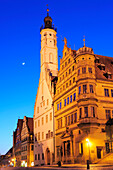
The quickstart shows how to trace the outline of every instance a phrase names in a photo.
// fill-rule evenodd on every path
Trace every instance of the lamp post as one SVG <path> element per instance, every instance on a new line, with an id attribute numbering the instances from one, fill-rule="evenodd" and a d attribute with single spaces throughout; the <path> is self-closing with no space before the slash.
<path id="1" fill-rule="evenodd" d="M 90 143 L 88 137 L 86 140 L 88 146 L 89 154 L 89 159 L 87 161 L 87 169 L 90 169 L 89 162 L 90 164 Z"/>

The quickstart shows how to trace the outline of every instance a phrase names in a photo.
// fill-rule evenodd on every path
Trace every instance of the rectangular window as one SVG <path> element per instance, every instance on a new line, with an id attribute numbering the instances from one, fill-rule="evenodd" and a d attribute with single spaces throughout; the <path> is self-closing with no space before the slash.
<path id="1" fill-rule="evenodd" d="M 37 142 L 37 132 L 35 135 L 35 142 Z"/>
<path id="2" fill-rule="evenodd" d="M 34 145 L 31 145 L 31 149 L 33 152 L 34 148 Z"/>
<path id="3" fill-rule="evenodd" d="M 112 119 L 113 117 L 113 109 L 112 111 Z"/>
<path id="4" fill-rule="evenodd" d="M 79 96 L 81 93 L 81 86 L 79 86 Z"/>
<path id="5" fill-rule="evenodd" d="M 77 111 L 74 115 L 74 122 L 77 122 Z"/>
<path id="6" fill-rule="evenodd" d="M 38 160 L 40 160 L 40 154 L 38 154 Z"/>
<path id="7" fill-rule="evenodd" d="M 50 122 L 52 119 L 52 111 L 50 114 Z"/>
<path id="8" fill-rule="evenodd" d="M 37 154 L 35 154 L 35 160 L 37 160 Z"/>
<path id="9" fill-rule="evenodd" d="M 75 81 L 75 76 L 73 79 L 73 84 Z"/>
<path id="10" fill-rule="evenodd" d="M 77 100 L 76 99 L 76 93 L 74 93 L 73 96 L 73 101 Z"/>
<path id="11" fill-rule="evenodd" d="M 37 107 L 37 113 L 39 113 L 39 107 Z"/>
<path id="12" fill-rule="evenodd" d="M 70 97 L 70 103 L 72 103 L 72 94 Z"/>
<path id="13" fill-rule="evenodd" d="M 38 120 L 38 128 L 40 125 L 40 120 Z"/>
<path id="14" fill-rule="evenodd" d="M 88 107 L 84 107 L 84 114 L 87 119 L 88 116 Z"/>
<path id="15" fill-rule="evenodd" d="M 42 117 L 42 126 L 44 123 L 44 117 Z"/>
<path id="16" fill-rule="evenodd" d="M 48 115 L 46 115 L 46 123 L 48 123 Z"/>
<path id="17" fill-rule="evenodd" d="M 83 67 L 82 69 L 82 73 L 85 74 L 86 72 L 86 67 Z"/>
<path id="18" fill-rule="evenodd" d="M 49 105 L 49 99 L 47 99 L 47 105 Z"/>
<path id="19" fill-rule="evenodd" d="M 65 117 L 65 126 L 67 126 L 67 117 Z"/>
<path id="20" fill-rule="evenodd" d="M 61 101 L 60 104 L 60 110 L 62 106 L 62 105 Z"/>
<path id="21" fill-rule="evenodd" d="M 82 108 L 80 108 L 80 112 L 79 119 L 83 118 L 82 117 Z"/>
<path id="22" fill-rule="evenodd" d="M 111 97 L 113 97 L 113 90 L 111 88 Z"/>
<path id="23" fill-rule="evenodd" d="M 93 89 L 93 85 L 89 85 L 90 91 L 90 93 L 94 93 Z"/>
<path id="24" fill-rule="evenodd" d="M 80 75 L 80 69 L 78 69 L 78 75 Z"/>
<path id="25" fill-rule="evenodd" d="M 66 89 L 68 87 L 68 83 L 66 83 Z"/>
<path id="26" fill-rule="evenodd" d="M 104 93 L 106 97 L 109 97 L 109 89 L 104 89 Z"/>
<path id="27" fill-rule="evenodd" d="M 44 132 L 42 132 L 42 141 L 44 138 Z"/>
<path id="28" fill-rule="evenodd" d="M 64 106 L 66 106 L 66 99 L 64 99 Z"/>
<path id="29" fill-rule="evenodd" d="M 72 71 L 74 71 L 74 66 L 72 66 Z"/>
<path id="30" fill-rule="evenodd" d="M 92 68 L 88 68 L 88 72 L 91 73 L 92 73 Z"/>
<path id="31" fill-rule="evenodd" d="M 71 85 L 71 79 L 69 82 L 69 85 Z"/>
<path id="32" fill-rule="evenodd" d="M 37 128 L 37 121 L 35 121 L 35 128 Z"/>
<path id="33" fill-rule="evenodd" d="M 69 96 L 67 99 L 67 104 L 69 104 Z"/>
<path id="34" fill-rule="evenodd" d="M 105 110 L 106 114 L 106 119 L 112 118 L 111 117 L 111 115 L 110 110 Z"/>
<path id="35" fill-rule="evenodd" d="M 57 147 L 57 157 L 59 157 L 59 153 L 60 151 L 59 147 Z"/>
<path id="36" fill-rule="evenodd" d="M 42 160 L 44 160 L 44 153 L 42 153 Z"/>
<path id="37" fill-rule="evenodd" d="M 59 110 L 59 104 L 57 104 L 57 110 Z"/>
<path id="38" fill-rule="evenodd" d="M 83 93 L 87 93 L 87 85 L 83 85 Z"/>
<path id="39" fill-rule="evenodd" d="M 95 108 L 91 106 L 91 116 L 94 117 L 95 117 Z"/>
<path id="40" fill-rule="evenodd" d="M 74 119 L 74 115 L 72 113 L 71 118 L 71 124 L 73 124 Z"/>
<path id="41" fill-rule="evenodd" d="M 68 125 L 70 125 L 70 116 L 68 116 Z"/>
<path id="42" fill-rule="evenodd" d="M 40 141 L 40 132 L 38 132 L 38 141 Z"/>

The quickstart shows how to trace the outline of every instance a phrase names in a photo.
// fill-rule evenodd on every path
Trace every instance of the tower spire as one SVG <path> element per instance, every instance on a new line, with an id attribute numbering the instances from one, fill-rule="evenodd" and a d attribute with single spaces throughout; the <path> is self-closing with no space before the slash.
<path id="1" fill-rule="evenodd" d="M 85 35 L 83 40 L 84 44 L 84 48 L 85 46 Z"/>
<path id="2" fill-rule="evenodd" d="M 47 16 L 49 16 L 49 11 L 48 4 L 46 5 L 47 7 Z"/>

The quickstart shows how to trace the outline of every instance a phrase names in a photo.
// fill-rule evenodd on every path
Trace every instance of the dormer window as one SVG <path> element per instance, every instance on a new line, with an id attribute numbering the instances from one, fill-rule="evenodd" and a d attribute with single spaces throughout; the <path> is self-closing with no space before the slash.
<path id="1" fill-rule="evenodd" d="M 104 64 L 100 64 L 99 66 L 98 64 L 98 68 L 101 70 L 105 70 L 105 65 Z"/>
<path id="2" fill-rule="evenodd" d="M 111 73 L 110 72 L 106 72 L 104 75 L 106 78 L 111 79 L 112 77 Z"/>
<path id="3" fill-rule="evenodd" d="M 96 56 L 95 63 L 99 63 L 99 58 L 97 57 Z"/>

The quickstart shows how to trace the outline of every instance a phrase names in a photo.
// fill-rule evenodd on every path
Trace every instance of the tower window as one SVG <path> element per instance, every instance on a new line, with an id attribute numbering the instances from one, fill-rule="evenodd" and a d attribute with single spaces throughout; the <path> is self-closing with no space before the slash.
<path id="1" fill-rule="evenodd" d="M 88 68 L 89 73 L 92 73 L 92 68 Z"/>
<path id="2" fill-rule="evenodd" d="M 85 74 L 86 72 L 86 67 L 83 67 L 82 69 L 82 73 Z"/>
<path id="3" fill-rule="evenodd" d="M 49 62 L 53 62 L 53 54 L 51 52 L 49 55 Z"/>
<path id="4" fill-rule="evenodd" d="M 86 119 L 88 116 L 88 107 L 84 107 L 84 113 Z"/>
<path id="5" fill-rule="evenodd" d="M 87 85 L 83 85 L 83 93 L 87 93 Z"/>

